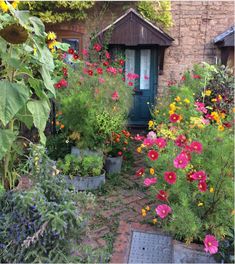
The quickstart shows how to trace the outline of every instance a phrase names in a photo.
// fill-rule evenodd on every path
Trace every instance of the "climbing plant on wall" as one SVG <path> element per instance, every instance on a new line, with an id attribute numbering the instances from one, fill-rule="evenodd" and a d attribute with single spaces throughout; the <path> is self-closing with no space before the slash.
<path id="1" fill-rule="evenodd" d="M 171 4 L 170 0 L 165 0 L 163 1 L 153 1 L 155 2 L 149 1 L 139 1 L 137 4 L 137 9 L 141 14 L 143 16 L 147 19 L 156 24 L 166 29 L 170 28 L 173 24 L 171 12 Z"/>
<path id="2" fill-rule="evenodd" d="M 20 3 L 19 8 L 22 9 L 30 10 L 31 11 L 33 15 L 35 15 L 40 18 L 43 22 L 48 23 L 57 23 L 65 21 L 70 21 L 74 19 L 78 20 L 82 20 L 86 18 L 88 16 L 87 15 L 86 11 L 93 6 L 95 2 L 93 1 L 26 1 Z"/>

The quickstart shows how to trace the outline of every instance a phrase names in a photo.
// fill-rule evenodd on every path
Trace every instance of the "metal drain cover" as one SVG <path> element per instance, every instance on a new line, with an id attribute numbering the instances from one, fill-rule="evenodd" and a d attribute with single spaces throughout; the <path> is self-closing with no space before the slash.
<path id="1" fill-rule="evenodd" d="M 165 236 L 152 233 L 148 233 L 133 231 L 132 236 L 131 247 L 128 262 L 129 263 L 172 263 L 173 249 L 172 238 L 168 236 Z"/>

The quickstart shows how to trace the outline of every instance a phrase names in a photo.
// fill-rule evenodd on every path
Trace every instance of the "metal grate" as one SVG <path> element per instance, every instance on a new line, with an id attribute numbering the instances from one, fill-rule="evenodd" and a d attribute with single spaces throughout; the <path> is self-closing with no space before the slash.
<path id="1" fill-rule="evenodd" d="M 130 252 L 128 262 L 129 263 L 172 263 L 173 250 L 172 239 L 171 237 L 151 233 L 147 233 L 134 231 L 132 235 L 132 239 Z"/>

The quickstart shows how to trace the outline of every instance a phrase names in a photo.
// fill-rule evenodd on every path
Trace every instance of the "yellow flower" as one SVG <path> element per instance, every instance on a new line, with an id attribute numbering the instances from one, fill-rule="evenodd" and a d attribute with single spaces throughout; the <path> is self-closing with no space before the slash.
<path id="1" fill-rule="evenodd" d="M 211 90 L 206 90 L 205 93 L 206 96 L 210 96 L 212 92 Z"/>
<path id="2" fill-rule="evenodd" d="M 175 111 L 176 109 L 176 107 L 174 103 L 171 103 L 169 106 L 169 107 L 171 111 Z"/>
<path id="3" fill-rule="evenodd" d="M 142 216 L 145 217 L 146 215 L 146 211 L 147 210 L 143 209 L 141 211 Z"/>
<path id="4" fill-rule="evenodd" d="M 151 175 L 154 175 L 155 171 L 154 168 L 150 168 L 149 172 L 150 172 Z"/>
<path id="5" fill-rule="evenodd" d="M 204 205 L 202 202 L 199 202 L 198 205 L 198 207 L 200 207 Z"/>
<path id="6" fill-rule="evenodd" d="M 219 131 L 224 131 L 224 126 L 223 125 L 219 125 L 218 128 Z"/>
<path id="7" fill-rule="evenodd" d="M 225 113 L 221 113 L 219 114 L 222 119 L 224 119 L 226 117 Z"/>
<path id="8" fill-rule="evenodd" d="M 220 95 L 218 95 L 218 99 L 221 100 L 222 100 L 222 96 Z"/>
<path id="9" fill-rule="evenodd" d="M 157 223 L 157 219 L 155 218 L 152 220 L 153 224 L 156 224 Z"/>
<path id="10" fill-rule="evenodd" d="M 187 104 L 191 103 L 190 102 L 190 100 L 186 98 L 185 100 L 184 98 L 184 102 Z"/>
<path id="11" fill-rule="evenodd" d="M 139 147 L 135 150 L 139 153 L 143 152 L 142 151 L 142 149 L 143 148 Z"/>
<path id="12" fill-rule="evenodd" d="M 217 100 L 218 99 L 215 98 L 211 99 L 211 102 L 217 102 Z"/>
<path id="13" fill-rule="evenodd" d="M 48 40 L 55 40 L 57 37 L 55 33 L 53 32 L 48 32 L 47 37 Z"/>
<path id="14" fill-rule="evenodd" d="M 175 113 L 173 110 L 170 110 L 169 113 L 169 115 L 171 115 Z"/>
<path id="15" fill-rule="evenodd" d="M 0 8 L 4 13 L 8 11 L 9 9 L 6 3 L 4 3 L 6 2 L 1 0 L 0 3 Z"/>
<path id="16" fill-rule="evenodd" d="M 145 209 L 146 211 L 150 211 L 150 207 L 148 206 L 146 206 Z"/>
<path id="17" fill-rule="evenodd" d="M 15 10 L 17 8 L 20 1 L 19 0 L 15 0 L 12 4 L 12 6 Z"/>
<path id="18" fill-rule="evenodd" d="M 149 128 L 152 128 L 154 126 L 154 122 L 151 120 L 148 122 Z"/>
<path id="19" fill-rule="evenodd" d="M 210 193 L 212 193 L 214 192 L 214 188 L 212 187 L 210 187 L 210 191 L 209 189 Z"/>
<path id="20" fill-rule="evenodd" d="M 215 121 L 218 123 L 220 120 L 219 114 L 216 112 L 211 112 L 211 114 Z"/>
<path id="21" fill-rule="evenodd" d="M 57 43 L 57 41 L 55 40 L 53 40 L 48 43 L 48 47 L 49 49 L 53 49 Z"/>
<path id="22" fill-rule="evenodd" d="M 178 96 L 174 99 L 176 102 L 180 102 L 181 100 L 182 99 Z"/>

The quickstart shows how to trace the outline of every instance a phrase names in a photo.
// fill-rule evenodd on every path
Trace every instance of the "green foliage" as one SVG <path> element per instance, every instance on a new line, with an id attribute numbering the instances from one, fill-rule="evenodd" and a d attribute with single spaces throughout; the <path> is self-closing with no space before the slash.
<path id="1" fill-rule="evenodd" d="M 21 262 L 25 263 L 40 262 L 44 263 L 65 262 L 70 262 L 70 257 L 72 248 L 71 245 L 78 243 L 79 237 L 83 233 L 88 214 L 84 214 L 85 207 L 92 208 L 92 203 L 95 201 L 91 194 L 81 193 L 78 194 L 70 192 L 66 187 L 63 177 L 52 177 L 50 176 L 39 182 L 32 189 L 25 191 L 6 192 L 0 201 L 1 206 L 0 221 L 0 238 L 1 242 L 0 251 L 1 261 L 6 262 Z"/>
<path id="2" fill-rule="evenodd" d="M 29 129 L 33 125 L 38 129 L 41 142 L 45 144 L 45 137 L 44 132 L 50 109 L 49 99 L 55 95 L 54 87 L 51 78 L 51 74 L 54 68 L 53 58 L 46 46 L 45 39 L 46 35 L 44 26 L 40 19 L 30 16 L 28 12 L 24 11 L 16 11 L 11 4 L 7 3 L 8 13 L 4 13 L 0 10 L 0 22 L 1 26 L 0 37 L 0 58 L 1 62 L 0 81 L 1 88 L 0 109 L 0 142 L 5 142 L 1 144 L 0 157 L 1 157 L 0 166 L 2 173 L 2 181 L 4 185 L 13 188 L 15 176 L 11 166 L 14 162 L 12 158 L 16 156 L 15 145 L 18 145 L 20 123 L 24 123 Z M 18 30 L 18 33 L 12 33 L 12 30 Z"/>
<path id="3" fill-rule="evenodd" d="M 137 8 L 140 13 L 147 19 L 156 24 L 162 27 L 167 29 L 171 27 L 173 25 L 171 11 L 171 5 L 170 1 L 166 0 L 164 0 L 159 1 L 153 1 L 155 2 L 149 1 L 139 1 L 137 5 Z"/>
<path id="4" fill-rule="evenodd" d="M 79 157 L 76 156 L 71 154 L 67 154 L 64 159 L 65 160 L 58 160 L 57 165 L 58 169 L 65 175 L 69 175 L 72 178 L 78 176 L 97 176 L 101 175 L 101 173 L 103 166 L 103 157 L 98 155 L 99 154 L 90 154 L 92 155 L 84 154 Z"/>
<path id="5" fill-rule="evenodd" d="M 94 2 L 92 1 L 43 1 L 39 2 L 35 1 L 26 1 L 20 3 L 19 7 L 22 11 L 26 9 L 31 11 L 33 15 L 38 16 L 43 22 L 48 23 L 60 23 L 64 21 L 79 20 L 84 20 L 87 16 L 87 15 L 86 11 L 91 8 L 94 4 Z"/>

